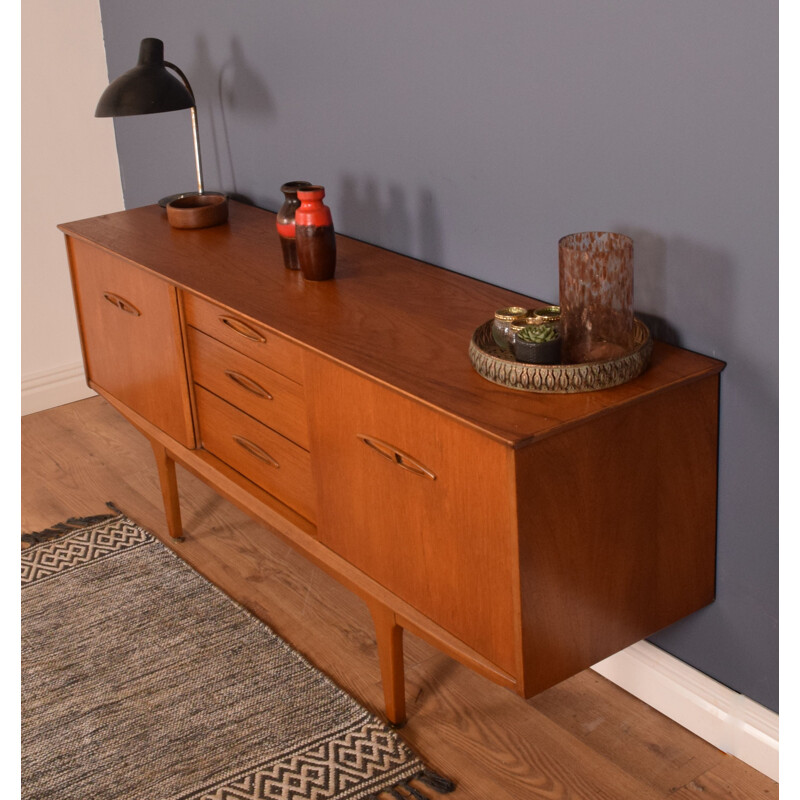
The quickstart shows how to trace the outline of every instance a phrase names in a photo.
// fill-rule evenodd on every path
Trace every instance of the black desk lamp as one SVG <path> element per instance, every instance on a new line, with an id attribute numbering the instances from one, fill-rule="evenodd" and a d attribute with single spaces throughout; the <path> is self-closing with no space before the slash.
<path id="1" fill-rule="evenodd" d="M 146 38 L 141 41 L 138 64 L 113 81 L 104 91 L 98 103 L 95 113 L 95 117 L 114 117 L 157 113 L 190 108 L 193 134 L 196 168 L 197 192 L 185 193 L 162 199 L 160 203 L 163 207 L 171 200 L 183 196 L 204 195 L 204 190 L 195 97 L 186 76 L 177 66 L 164 60 L 164 43 L 158 38 Z M 170 69 L 180 77 L 171 74 Z"/>

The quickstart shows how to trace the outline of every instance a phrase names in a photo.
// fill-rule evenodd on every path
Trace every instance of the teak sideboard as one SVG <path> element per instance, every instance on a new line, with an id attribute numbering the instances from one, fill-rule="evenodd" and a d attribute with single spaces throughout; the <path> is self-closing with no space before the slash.
<path id="1" fill-rule="evenodd" d="M 519 294 L 339 235 L 336 279 L 315 283 L 284 267 L 273 213 L 233 202 L 228 224 L 201 230 L 174 230 L 157 204 L 64 224 L 88 383 L 148 438 L 155 453 L 170 535 L 183 537 L 175 468 L 177 461 L 363 598 L 374 619 L 388 719 L 399 724 L 405 716 L 402 635 L 405 628 L 495 682 L 528 698 L 708 604 L 714 599 L 719 361 L 656 341 L 649 369 L 641 377 L 613 389 L 575 394 L 537 394 L 501 387 L 477 375 L 467 354 L 471 334 L 500 307 L 542 304 Z"/>

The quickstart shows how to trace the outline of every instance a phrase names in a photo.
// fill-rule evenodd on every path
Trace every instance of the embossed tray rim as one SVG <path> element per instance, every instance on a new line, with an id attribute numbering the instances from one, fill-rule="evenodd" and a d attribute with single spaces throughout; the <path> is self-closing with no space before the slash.
<path id="1" fill-rule="evenodd" d="M 648 327 L 640 320 L 636 319 L 634 335 L 635 344 L 630 352 L 617 358 L 594 362 L 544 365 L 523 363 L 516 360 L 510 352 L 502 351 L 493 340 L 491 333 L 492 319 L 477 327 L 471 338 L 469 352 L 472 365 L 481 377 L 499 385 L 518 390 L 541 393 L 574 393 L 600 390 L 623 384 L 642 374 L 648 367 L 652 351 L 653 341 Z"/>

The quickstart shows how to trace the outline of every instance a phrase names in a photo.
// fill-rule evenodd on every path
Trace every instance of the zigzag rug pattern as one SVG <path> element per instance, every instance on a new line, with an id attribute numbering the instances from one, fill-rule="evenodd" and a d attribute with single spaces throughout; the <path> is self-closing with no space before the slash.
<path id="1" fill-rule="evenodd" d="M 408 760 L 409 752 L 399 742 L 396 736 L 389 735 L 383 727 L 367 720 L 361 729 L 344 731 L 340 738 L 324 741 L 319 745 L 295 754 L 287 754 L 246 772 L 209 791 L 203 791 L 187 796 L 180 800 L 270 800 L 277 797 L 293 800 L 310 797 L 319 798 L 348 798 L 371 783 L 380 789 L 386 772 L 402 767 Z"/>
<path id="2" fill-rule="evenodd" d="M 54 577 L 69 570 L 78 568 L 96 560 L 128 551 L 132 548 L 153 542 L 154 538 L 134 524 L 122 518 L 115 525 L 110 525 L 108 520 L 47 542 L 47 546 L 34 546 L 22 552 L 21 559 L 21 582 L 23 588 L 34 583 Z"/>
<path id="3" fill-rule="evenodd" d="M 451 782 L 429 771 L 394 730 L 362 708 L 260 621 L 213 586 L 140 526 L 121 514 L 77 529 L 71 524 L 60 538 L 43 537 L 22 551 L 22 800 L 120 800 L 332 800 L 423 799 L 455 789 Z"/>

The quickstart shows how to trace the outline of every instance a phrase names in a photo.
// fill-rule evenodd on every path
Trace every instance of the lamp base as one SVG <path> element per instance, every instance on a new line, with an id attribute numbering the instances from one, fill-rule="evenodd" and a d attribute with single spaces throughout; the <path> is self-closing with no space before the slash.
<path id="1" fill-rule="evenodd" d="M 212 195 L 225 194 L 214 191 L 208 191 L 204 190 L 203 192 L 193 191 L 174 194 L 160 199 L 157 204 L 165 209 L 168 203 L 178 199 L 189 197 L 196 197 L 202 195 L 214 194 Z"/>

